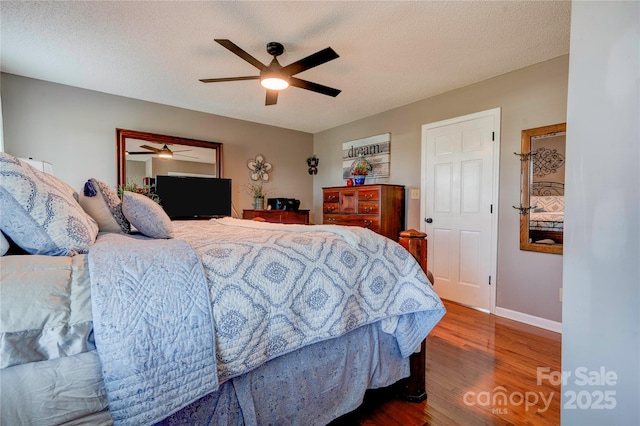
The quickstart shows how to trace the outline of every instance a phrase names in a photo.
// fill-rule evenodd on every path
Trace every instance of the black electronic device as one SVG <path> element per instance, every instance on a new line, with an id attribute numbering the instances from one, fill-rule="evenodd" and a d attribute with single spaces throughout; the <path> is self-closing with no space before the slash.
<path id="1" fill-rule="evenodd" d="M 267 205 L 273 210 L 279 210 L 298 211 L 300 205 L 300 201 L 296 199 L 288 198 L 268 198 Z"/>
<path id="2" fill-rule="evenodd" d="M 169 176 L 157 175 L 155 183 L 155 190 L 160 199 L 161 205 L 171 219 L 202 219 L 231 216 L 231 179 L 194 177 L 188 176 Z"/>

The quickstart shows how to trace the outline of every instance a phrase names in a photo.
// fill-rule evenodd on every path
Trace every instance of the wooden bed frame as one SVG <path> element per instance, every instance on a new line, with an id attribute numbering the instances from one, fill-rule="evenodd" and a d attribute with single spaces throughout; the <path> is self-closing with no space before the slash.
<path id="1" fill-rule="evenodd" d="M 401 394 L 406 401 L 415 402 L 419 402 L 423 401 L 427 398 L 426 389 L 426 339 L 421 343 L 419 352 L 411 355 L 410 360 L 410 367 L 411 375 L 399 383 L 401 387 Z M 421 232 L 413 229 L 401 231 L 400 237 L 398 242 L 414 256 L 422 268 L 425 274 L 429 275 L 427 268 L 427 234 Z"/>

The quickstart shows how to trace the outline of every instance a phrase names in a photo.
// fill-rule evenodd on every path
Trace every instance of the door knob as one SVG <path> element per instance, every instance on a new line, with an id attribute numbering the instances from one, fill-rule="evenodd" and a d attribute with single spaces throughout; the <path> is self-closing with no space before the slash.
<path id="1" fill-rule="evenodd" d="M 431 222 L 432 224 L 433 220 L 432 218 L 427 218 L 426 217 L 425 222 L 430 224 Z"/>

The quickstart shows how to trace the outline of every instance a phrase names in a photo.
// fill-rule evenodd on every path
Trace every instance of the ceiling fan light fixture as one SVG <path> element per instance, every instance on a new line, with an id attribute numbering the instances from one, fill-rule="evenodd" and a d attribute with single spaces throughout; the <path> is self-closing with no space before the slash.
<path id="1" fill-rule="evenodd" d="M 267 76 L 260 80 L 261 85 L 267 89 L 272 90 L 281 90 L 286 89 L 289 85 L 288 81 L 280 77 L 276 76 Z"/>
<path id="2" fill-rule="evenodd" d="M 163 147 L 158 153 L 159 158 L 165 158 L 165 159 L 174 157 L 173 156 L 173 152 L 168 148 L 166 144 Z"/>
<path id="3" fill-rule="evenodd" d="M 340 57 L 332 48 L 328 47 L 283 67 L 277 59 L 284 51 L 284 47 L 280 42 L 267 42 L 267 53 L 273 56 L 271 63 L 267 66 L 228 39 L 214 39 L 217 43 L 261 71 L 259 75 L 218 78 L 199 79 L 202 83 L 207 83 L 252 80 L 258 79 L 263 87 L 267 89 L 265 105 L 276 105 L 279 91 L 291 86 L 334 97 L 340 94 L 340 90 L 294 77 L 295 75 Z"/>

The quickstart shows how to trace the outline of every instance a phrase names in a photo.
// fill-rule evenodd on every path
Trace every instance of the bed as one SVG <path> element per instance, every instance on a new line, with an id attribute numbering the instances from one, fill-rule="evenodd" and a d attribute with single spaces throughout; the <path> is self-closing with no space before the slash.
<path id="1" fill-rule="evenodd" d="M 0 315 L 1 351 L 1 424 L 234 424 L 324 424 L 358 407 L 367 389 L 389 386 L 410 375 L 409 358 L 446 311 L 417 261 L 401 245 L 365 229 L 356 227 L 279 225 L 228 218 L 210 221 L 171 222 L 156 203 L 141 195 L 126 192 L 121 201 L 102 183 L 91 178 L 79 196 L 69 186 L 1 152 L 0 228 L 12 244 L 27 252 L 1 257 Z"/>
<path id="2" fill-rule="evenodd" d="M 556 243 L 563 243 L 564 214 L 564 184 L 556 182 L 533 182 L 532 187 L 532 194 L 530 197 L 530 203 L 531 207 L 530 211 L 529 224 L 530 237 L 532 241 L 547 240 L 552 240 Z"/>

